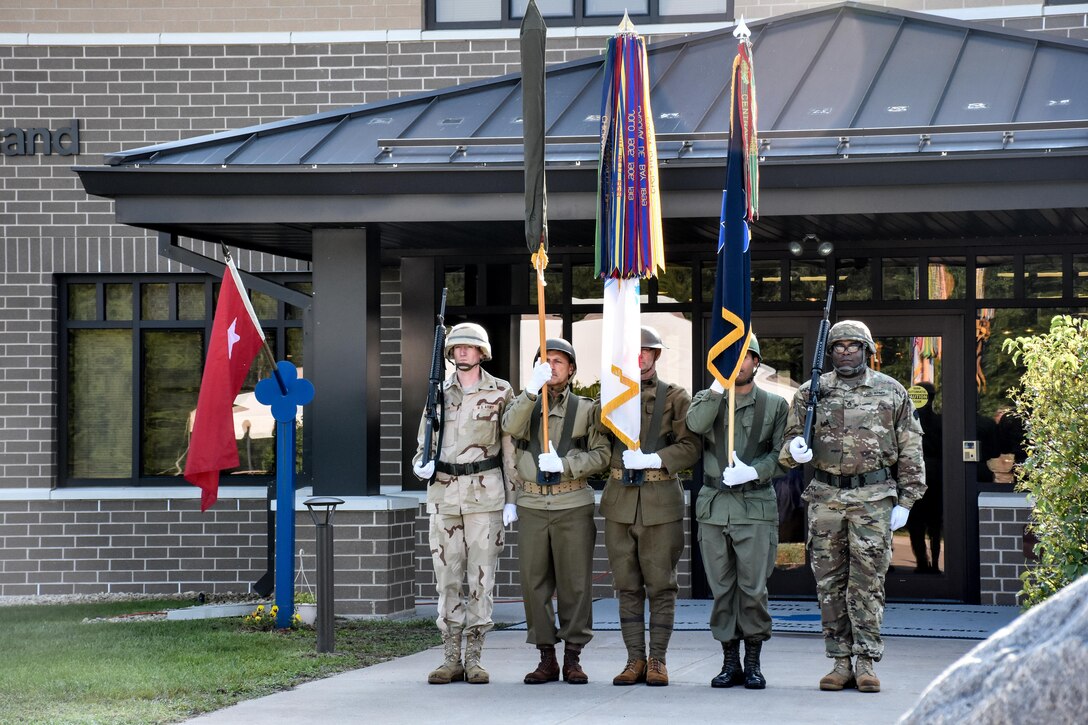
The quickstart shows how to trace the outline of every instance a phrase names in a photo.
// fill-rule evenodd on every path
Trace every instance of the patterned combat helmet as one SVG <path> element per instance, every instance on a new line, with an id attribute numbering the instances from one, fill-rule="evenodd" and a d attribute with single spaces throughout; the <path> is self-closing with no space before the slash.
<path id="1" fill-rule="evenodd" d="M 826 342 L 828 353 L 834 343 L 843 340 L 864 342 L 870 355 L 875 354 L 876 350 L 875 343 L 868 327 L 862 322 L 854 320 L 843 320 L 834 324 L 830 330 Z"/>
<path id="2" fill-rule="evenodd" d="M 492 359 L 491 345 L 486 330 L 478 324 L 466 322 L 455 325 L 447 335 L 444 348 L 444 354 L 447 359 L 452 361 L 452 350 L 455 345 L 468 345 L 480 348 L 482 352 L 482 361 L 486 362 Z"/>

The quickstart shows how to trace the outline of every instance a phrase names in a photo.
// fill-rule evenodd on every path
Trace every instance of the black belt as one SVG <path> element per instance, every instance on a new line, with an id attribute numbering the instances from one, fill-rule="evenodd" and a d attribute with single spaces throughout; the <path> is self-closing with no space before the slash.
<path id="1" fill-rule="evenodd" d="M 436 471 L 447 475 L 456 476 L 463 476 L 476 474 L 497 468 L 501 465 L 501 458 L 497 456 L 496 457 L 475 462 L 462 464 L 454 464 L 438 461 L 435 466 Z"/>
<path id="2" fill-rule="evenodd" d="M 851 476 L 844 476 L 836 475 L 817 469 L 814 476 L 816 480 L 842 489 L 852 489 L 871 484 L 882 482 L 891 477 L 891 469 L 886 467 L 877 470 Z"/>

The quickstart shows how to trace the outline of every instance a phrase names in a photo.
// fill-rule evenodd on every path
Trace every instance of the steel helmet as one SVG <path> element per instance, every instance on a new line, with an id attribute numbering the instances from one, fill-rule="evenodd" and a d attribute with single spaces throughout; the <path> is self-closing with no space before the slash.
<path id="1" fill-rule="evenodd" d="M 486 330 L 478 324 L 467 322 L 455 325 L 447 335 L 444 347 L 444 354 L 447 359 L 452 361 L 452 351 L 454 346 L 461 345 L 468 345 L 480 348 L 482 352 L 482 361 L 492 360 L 491 347 Z"/>
<path id="2" fill-rule="evenodd" d="M 752 353 L 761 361 L 762 357 L 760 347 L 757 336 L 753 333 L 751 333 L 749 343 L 748 351 Z"/>
<path id="3" fill-rule="evenodd" d="M 870 355 L 875 354 L 876 350 L 875 343 L 869 329 L 864 323 L 854 320 L 843 320 L 836 323 L 831 327 L 826 341 L 826 345 L 829 352 L 832 345 L 836 342 L 844 340 L 864 342 Z"/>
<path id="4" fill-rule="evenodd" d="M 576 369 L 577 365 L 576 355 L 573 346 L 567 340 L 560 338 L 550 338 L 546 340 L 546 349 L 562 352 L 567 355 L 572 366 Z M 541 359 L 539 348 L 534 358 L 534 364 Z"/>
<path id="5" fill-rule="evenodd" d="M 662 350 L 667 348 L 661 336 L 656 329 L 647 325 L 641 326 L 641 348 L 646 349 L 651 349 Z"/>

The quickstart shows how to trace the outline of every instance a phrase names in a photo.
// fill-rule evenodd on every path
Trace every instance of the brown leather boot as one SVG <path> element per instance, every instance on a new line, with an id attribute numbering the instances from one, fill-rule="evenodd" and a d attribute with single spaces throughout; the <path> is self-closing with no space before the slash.
<path id="1" fill-rule="evenodd" d="M 559 677 L 559 668 L 554 645 L 538 645 L 537 647 L 540 652 L 540 661 L 536 669 L 526 675 L 522 681 L 526 684 L 540 684 L 551 682 L 558 681 Z"/>
<path id="2" fill-rule="evenodd" d="M 856 681 L 857 689 L 861 692 L 873 693 L 880 692 L 881 687 L 880 681 L 876 675 L 873 666 L 873 661 L 870 657 L 863 655 L 857 656 L 856 671 Z"/>
<path id="3" fill-rule="evenodd" d="M 626 686 L 641 683 L 646 681 L 647 663 L 646 659 L 633 659 L 628 661 L 623 671 L 613 679 L 613 685 L 618 686 Z"/>
<path id="4" fill-rule="evenodd" d="M 855 679 L 850 657 L 836 657 L 834 669 L 822 678 L 821 678 L 819 686 L 821 690 L 830 691 L 837 691 L 855 686 Z"/>
<path id="5" fill-rule="evenodd" d="M 667 686 L 669 682 L 668 672 L 664 661 L 656 658 L 650 657 L 648 661 L 646 677 L 646 684 L 649 686 Z"/>
<path id="6" fill-rule="evenodd" d="M 580 654 L 582 650 L 582 645 L 577 645 L 568 643 L 565 645 L 563 666 L 562 670 L 563 678 L 568 684 L 587 684 L 589 680 L 582 668 L 580 664 Z"/>

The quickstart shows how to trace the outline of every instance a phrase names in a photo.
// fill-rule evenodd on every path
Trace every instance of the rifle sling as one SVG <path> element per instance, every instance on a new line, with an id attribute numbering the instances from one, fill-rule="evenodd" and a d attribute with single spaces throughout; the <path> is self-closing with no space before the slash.
<path id="1" fill-rule="evenodd" d="M 573 429 L 578 407 L 578 396 L 568 392 L 567 407 L 564 417 L 562 430 L 559 442 L 552 447 L 560 457 L 565 456 L 571 444 Z M 540 436 L 542 412 L 542 398 L 538 396 L 530 423 L 530 436 L 527 450 L 534 456 L 534 463 L 542 452 Z"/>

